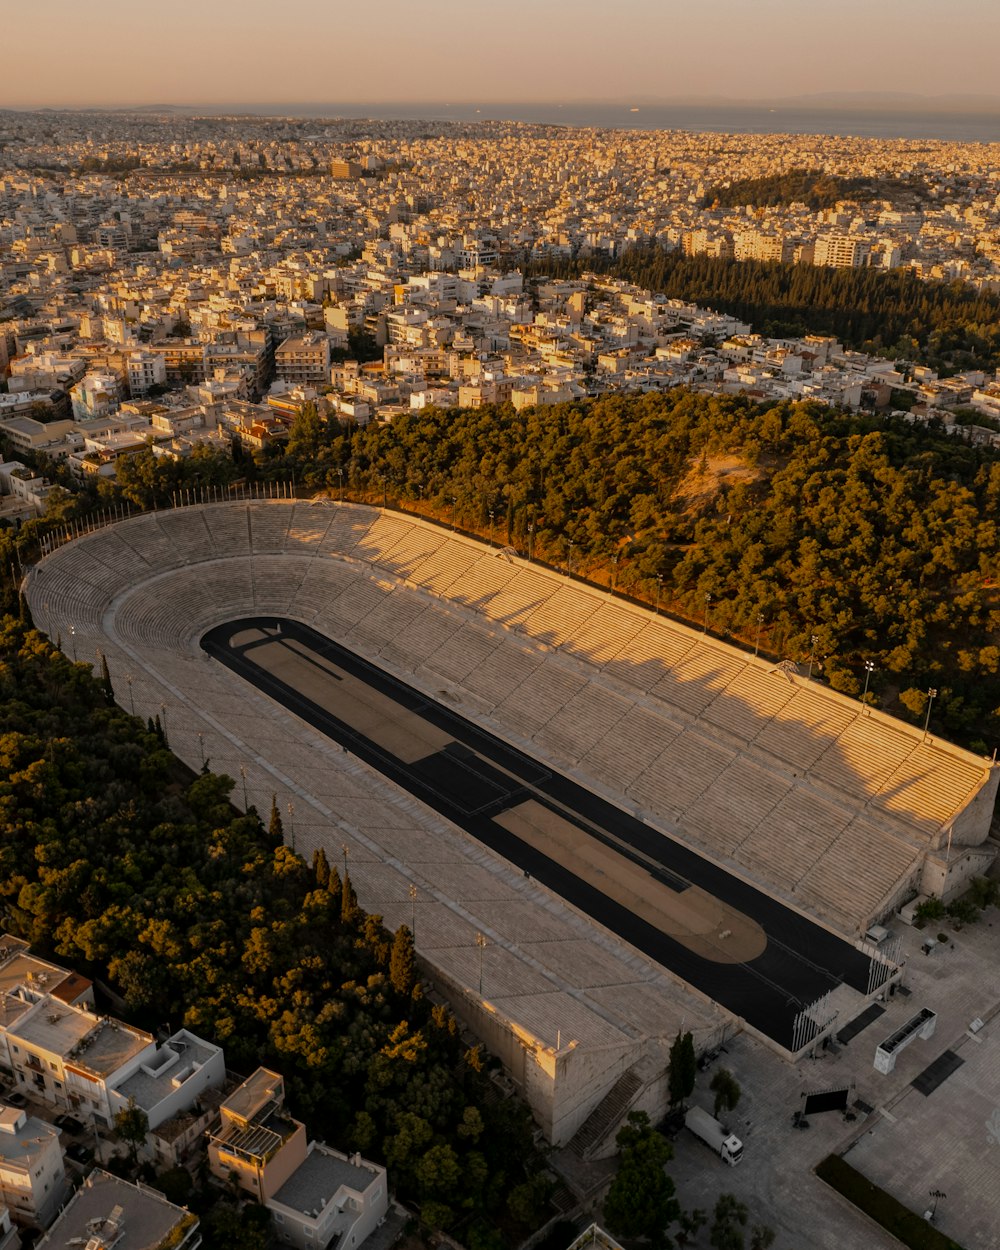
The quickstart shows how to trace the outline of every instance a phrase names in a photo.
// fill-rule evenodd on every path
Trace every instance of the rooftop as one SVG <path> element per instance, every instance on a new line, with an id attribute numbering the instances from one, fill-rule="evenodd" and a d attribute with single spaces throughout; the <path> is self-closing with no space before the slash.
<path id="1" fill-rule="evenodd" d="M 343 1188 L 355 1194 L 363 1194 L 379 1176 L 379 1168 L 361 1161 L 353 1163 L 345 1157 L 314 1144 L 305 1160 L 273 1196 L 274 1201 L 308 1216 L 316 1215 L 332 1201 Z"/>
<path id="2" fill-rule="evenodd" d="M 219 1052 L 219 1048 L 201 1040 L 193 1035 L 183 1031 L 160 1046 L 133 1074 L 115 1088 L 126 1098 L 133 1098 L 138 1106 L 149 1111 L 186 1081 Z"/>
<path id="3" fill-rule="evenodd" d="M 5 1165 L 28 1166 L 58 1138 L 58 1132 L 44 1121 L 33 1116 L 25 1117 L 24 1111 L 5 1107 L 0 1112 L 0 1167 Z"/>
<path id="4" fill-rule="evenodd" d="M 36 1250 L 62 1250 L 70 1244 L 92 1247 L 98 1250 L 160 1250 L 171 1236 L 171 1245 L 178 1247 L 184 1243 L 177 1231 L 197 1225 L 197 1219 L 183 1208 L 174 1205 L 154 1190 L 119 1179 L 100 1169 L 94 1169 L 39 1244 Z"/>
<path id="5" fill-rule="evenodd" d="M 229 1115 L 247 1121 L 256 1115 L 269 1103 L 280 1104 L 284 1097 L 283 1077 L 264 1068 L 260 1068 L 228 1097 L 223 1105 L 223 1110 Z"/>

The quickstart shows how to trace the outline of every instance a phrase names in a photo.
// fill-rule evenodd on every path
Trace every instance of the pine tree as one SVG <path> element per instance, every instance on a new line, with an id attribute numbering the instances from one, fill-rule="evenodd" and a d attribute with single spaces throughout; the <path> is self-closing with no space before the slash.
<path id="1" fill-rule="evenodd" d="M 399 927 L 395 934 L 390 957 L 389 970 L 390 982 L 398 994 L 408 996 L 412 991 L 416 978 L 416 964 L 412 933 L 405 924 Z"/>

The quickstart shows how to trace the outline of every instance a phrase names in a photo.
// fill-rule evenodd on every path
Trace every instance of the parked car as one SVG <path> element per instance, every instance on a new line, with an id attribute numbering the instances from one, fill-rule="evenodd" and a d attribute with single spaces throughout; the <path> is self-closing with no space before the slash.
<path id="1" fill-rule="evenodd" d="M 93 1160 L 93 1151 L 80 1143 L 74 1142 L 65 1150 L 65 1156 L 73 1162 L 84 1166 Z"/>
<path id="2" fill-rule="evenodd" d="M 67 1113 L 63 1113 L 54 1117 L 53 1124 L 60 1129 L 72 1136 L 78 1136 L 86 1131 L 86 1126 L 78 1119 Z"/>
<path id="3" fill-rule="evenodd" d="M 27 1099 L 23 1094 L 16 1090 L 3 1094 L 3 1099 L 11 1106 L 24 1109 L 27 1105 Z"/>

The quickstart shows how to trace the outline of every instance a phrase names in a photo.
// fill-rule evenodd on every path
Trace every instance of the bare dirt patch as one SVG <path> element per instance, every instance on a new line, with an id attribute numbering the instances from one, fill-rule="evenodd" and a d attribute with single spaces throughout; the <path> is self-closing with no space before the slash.
<path id="1" fill-rule="evenodd" d="M 678 486 L 675 498 L 682 513 L 688 515 L 699 512 L 717 496 L 723 485 L 733 486 L 741 482 L 752 482 L 760 480 L 766 475 L 761 467 L 750 467 L 737 455 L 716 455 L 697 459 Z"/>

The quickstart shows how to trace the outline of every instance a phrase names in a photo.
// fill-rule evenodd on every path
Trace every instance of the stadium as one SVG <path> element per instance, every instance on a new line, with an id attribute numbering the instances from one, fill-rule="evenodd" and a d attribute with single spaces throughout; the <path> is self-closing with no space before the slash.
<path id="1" fill-rule="evenodd" d="M 995 858 L 988 839 L 997 785 L 995 765 L 773 664 L 590 586 L 414 516 L 325 500 L 244 499 L 134 516 L 63 543 L 30 572 L 24 589 L 35 620 L 74 660 L 107 661 L 118 703 L 142 718 L 159 716 L 173 750 L 191 765 L 232 776 L 234 802 L 266 812 L 276 794 L 289 842 L 307 858 L 318 845 L 347 868 L 362 905 L 392 928 L 411 924 L 425 973 L 470 1028 L 499 1056 L 551 1142 L 597 1151 L 630 1106 L 662 1107 L 666 1051 L 678 1030 L 692 1030 L 699 1048 L 711 1048 L 740 1027 L 792 1056 L 848 1022 L 899 972 L 891 958 L 863 940 L 870 925 L 920 892 L 950 899 Z"/>

